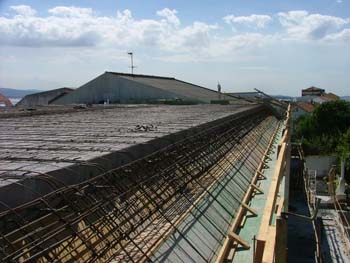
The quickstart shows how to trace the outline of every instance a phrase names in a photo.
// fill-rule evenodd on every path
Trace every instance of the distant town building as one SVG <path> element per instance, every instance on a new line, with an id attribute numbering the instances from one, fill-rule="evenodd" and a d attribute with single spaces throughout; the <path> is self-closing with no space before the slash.
<path id="1" fill-rule="evenodd" d="M 57 99 L 73 91 L 75 89 L 65 87 L 63 88 L 62 88 L 41 92 L 28 95 L 27 95 L 15 105 L 18 106 L 29 107 L 36 106 L 45 106 L 50 105 L 52 101 Z"/>
<path id="2" fill-rule="evenodd" d="M 11 107 L 13 106 L 10 100 L 5 96 L 0 93 L 0 107 Z"/>
<path id="3" fill-rule="evenodd" d="M 324 89 L 322 89 L 314 87 L 310 87 L 310 88 L 302 90 L 302 96 L 297 98 L 296 99 L 297 102 L 306 102 L 320 104 L 325 103 L 323 102 L 335 101 L 340 99 L 340 97 L 333 93 L 326 93 Z"/>
<path id="4" fill-rule="evenodd" d="M 321 96 L 324 97 L 330 100 L 331 101 L 341 100 L 340 99 L 340 97 L 333 93 L 327 93 Z"/>
<path id="5" fill-rule="evenodd" d="M 303 89 L 302 92 L 302 96 L 320 96 L 324 94 L 326 90 L 315 87 L 309 87 L 311 88 Z"/>
<path id="6" fill-rule="evenodd" d="M 339 100 L 341 98 L 336 95 L 331 93 L 326 93 L 321 96 L 314 97 L 312 101 L 314 103 L 321 104 L 326 102 L 335 101 Z"/>
<path id="7" fill-rule="evenodd" d="M 293 119 L 296 119 L 300 117 L 301 116 L 308 115 L 312 113 L 315 109 L 315 105 L 309 102 L 300 102 L 298 103 L 297 103 L 294 109 L 293 114 Z"/>

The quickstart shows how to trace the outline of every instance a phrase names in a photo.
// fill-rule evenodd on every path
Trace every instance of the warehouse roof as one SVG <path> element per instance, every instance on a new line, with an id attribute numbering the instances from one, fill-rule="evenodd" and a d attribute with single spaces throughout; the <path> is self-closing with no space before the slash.
<path id="1" fill-rule="evenodd" d="M 47 105 L 51 103 L 51 101 L 52 101 L 74 90 L 73 88 L 63 87 L 64 88 L 60 88 L 41 92 L 30 94 L 25 96 L 22 100 L 17 103 L 18 106 L 28 106 Z"/>
<path id="2" fill-rule="evenodd" d="M 148 75 L 134 74 L 130 74 L 114 72 L 105 72 L 107 73 L 116 75 L 119 77 L 127 79 L 133 81 L 160 89 L 177 94 L 189 98 L 197 99 L 206 101 L 215 100 L 219 100 L 219 94 L 217 91 L 213 90 L 197 85 L 170 77 L 165 77 Z M 221 93 L 221 99 L 232 99 L 231 97 Z"/>

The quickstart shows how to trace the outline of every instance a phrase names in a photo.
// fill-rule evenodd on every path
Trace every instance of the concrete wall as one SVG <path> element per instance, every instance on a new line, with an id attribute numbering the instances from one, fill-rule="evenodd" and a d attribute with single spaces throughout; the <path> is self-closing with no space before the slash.
<path id="1" fill-rule="evenodd" d="M 336 164 L 337 158 L 336 156 L 322 156 L 316 155 L 314 156 L 307 156 L 305 159 L 305 165 L 307 169 L 312 170 L 316 170 L 317 172 L 317 176 L 323 177 L 324 176 L 328 175 L 328 173 L 330 169 L 333 164 Z"/>
<path id="2" fill-rule="evenodd" d="M 53 104 L 63 104 L 86 103 L 93 103 L 91 104 L 102 103 L 108 100 L 112 103 L 144 102 L 161 99 L 173 99 L 177 98 L 186 99 L 185 97 L 180 97 L 179 95 L 166 91 L 119 77 L 113 74 L 104 73 L 76 90 L 54 101 Z"/>

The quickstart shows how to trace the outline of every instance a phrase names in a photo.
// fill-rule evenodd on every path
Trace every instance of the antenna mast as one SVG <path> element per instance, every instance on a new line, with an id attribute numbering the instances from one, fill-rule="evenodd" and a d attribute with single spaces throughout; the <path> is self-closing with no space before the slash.
<path id="1" fill-rule="evenodd" d="M 133 71 L 135 67 L 136 69 L 136 66 L 134 66 L 133 61 L 133 52 L 129 52 L 126 54 L 130 55 L 131 61 L 131 67 L 130 65 L 131 70 L 131 74 L 133 75 Z"/>

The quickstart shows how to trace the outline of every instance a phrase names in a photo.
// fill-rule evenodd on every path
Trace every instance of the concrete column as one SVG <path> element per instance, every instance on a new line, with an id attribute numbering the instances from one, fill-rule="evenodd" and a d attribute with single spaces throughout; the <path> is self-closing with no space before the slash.
<path id="1" fill-rule="evenodd" d="M 339 184 L 336 190 L 336 196 L 338 200 L 338 201 L 342 201 L 346 199 L 345 188 L 345 160 L 344 157 L 341 161 L 341 173 L 340 177 Z"/>

